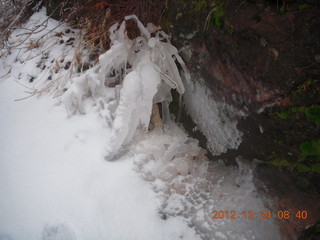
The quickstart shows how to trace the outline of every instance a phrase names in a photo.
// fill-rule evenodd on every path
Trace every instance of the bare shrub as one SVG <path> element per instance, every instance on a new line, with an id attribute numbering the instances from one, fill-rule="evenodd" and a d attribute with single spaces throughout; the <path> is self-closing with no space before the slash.
<path id="1" fill-rule="evenodd" d="M 49 10 L 49 14 L 54 16 L 60 20 L 66 21 L 73 26 L 79 28 L 86 29 L 87 33 L 84 37 L 85 43 L 93 50 L 100 50 L 104 51 L 108 49 L 110 43 L 108 33 L 110 26 L 117 22 L 124 20 L 125 16 L 135 14 L 144 25 L 151 22 L 157 25 L 160 24 L 161 18 L 168 2 L 164 0 L 66 0 L 62 1 L 54 0 L 44 0 L 45 4 Z M 140 33 L 134 22 L 132 23 L 128 21 L 127 26 L 128 36 L 132 39 L 136 37 L 136 35 Z M 51 13 L 54 9 L 55 13 Z"/>
<path id="2" fill-rule="evenodd" d="M 8 38 L 13 30 L 17 28 L 20 24 L 25 22 L 39 7 L 43 1 L 37 0 L 2 0 L 0 3 L 0 48 L 3 48 L 5 42 Z"/>

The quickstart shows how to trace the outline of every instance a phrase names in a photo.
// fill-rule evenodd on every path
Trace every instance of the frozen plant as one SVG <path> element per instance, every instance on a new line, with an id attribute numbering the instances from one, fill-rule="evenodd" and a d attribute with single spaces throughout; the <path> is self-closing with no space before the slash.
<path id="1" fill-rule="evenodd" d="M 83 100 L 88 97 L 101 101 L 101 98 L 111 108 L 108 121 L 112 123 L 112 133 L 109 141 L 106 146 L 105 154 L 107 159 L 111 159 L 118 153 L 122 146 L 130 142 L 138 126 L 147 131 L 149 124 L 153 105 L 157 103 L 162 103 L 162 114 L 164 121 L 169 119 L 168 105 L 172 100 L 170 89 L 176 89 L 181 96 L 185 91 L 176 63 L 177 60 L 183 70 L 185 78 L 190 78 L 184 63 L 177 50 L 170 42 L 168 35 L 150 22 L 145 28 L 135 15 L 129 15 L 120 25 L 117 23 L 110 28 L 110 35 L 111 45 L 110 50 L 100 56 L 98 64 L 81 75 L 72 79 L 67 91 L 62 95 L 62 101 L 66 104 L 69 114 L 73 114 L 78 111 L 84 114 Z M 134 39 L 129 39 L 127 35 L 126 24 L 127 20 L 134 20 L 139 28 L 141 35 Z M 114 90 L 116 98 L 111 105 L 105 93 L 110 89 Z"/>

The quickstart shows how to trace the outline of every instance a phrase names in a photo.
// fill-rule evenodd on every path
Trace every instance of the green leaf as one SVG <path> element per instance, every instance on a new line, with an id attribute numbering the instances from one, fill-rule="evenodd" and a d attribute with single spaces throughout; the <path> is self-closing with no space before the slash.
<path id="1" fill-rule="evenodd" d="M 265 4 L 263 3 L 258 3 L 255 5 L 257 5 L 259 9 L 264 9 L 265 8 Z"/>
<path id="2" fill-rule="evenodd" d="M 211 22 L 212 20 L 213 25 L 215 25 L 220 28 L 223 28 L 224 26 L 224 22 L 222 18 L 224 15 L 224 11 L 222 5 L 221 5 L 219 6 L 218 6 L 212 15 Z"/>
<path id="3" fill-rule="evenodd" d="M 313 164 L 311 167 L 311 170 L 315 172 L 320 172 L 320 163 L 315 163 L 317 164 Z"/>
<path id="4" fill-rule="evenodd" d="M 311 171 L 311 169 L 307 166 L 302 164 L 298 164 L 297 166 L 297 170 L 301 173 L 303 173 Z"/>
<path id="5" fill-rule="evenodd" d="M 221 17 L 220 18 L 224 16 L 224 11 L 222 6 L 220 6 L 222 5 L 218 6 L 215 12 L 215 16 L 217 17 Z"/>
<path id="6" fill-rule="evenodd" d="M 305 4 L 300 4 L 298 7 L 299 10 L 303 10 L 311 7 L 309 6 L 311 5 Z"/>
<path id="7" fill-rule="evenodd" d="M 320 106 L 312 106 L 308 108 L 307 108 L 305 112 L 306 116 L 308 120 L 317 124 L 320 124 Z"/>
<path id="8" fill-rule="evenodd" d="M 300 144 L 299 148 L 303 155 L 308 156 L 320 156 L 320 139 L 313 139 L 313 140 L 305 142 L 301 144 Z"/>
<path id="9" fill-rule="evenodd" d="M 206 0 L 201 0 L 199 1 L 195 1 L 191 2 L 194 4 L 194 11 L 197 12 L 201 11 L 207 4 Z"/>
<path id="10" fill-rule="evenodd" d="M 315 80 L 311 79 L 308 79 L 306 82 L 307 85 L 311 85 L 315 83 Z"/>
<path id="11" fill-rule="evenodd" d="M 238 50 L 239 48 L 238 44 L 236 43 L 232 43 L 231 46 L 233 50 Z"/>
<path id="12" fill-rule="evenodd" d="M 284 119 L 285 120 L 289 118 L 290 114 L 289 112 L 279 112 L 278 114 L 277 112 L 277 116 L 281 119 Z"/>
<path id="13" fill-rule="evenodd" d="M 286 13 L 286 9 L 283 5 L 282 7 L 280 7 L 279 11 L 281 15 L 285 14 Z"/>
<path id="14" fill-rule="evenodd" d="M 304 155 L 303 155 L 299 158 L 298 158 L 297 162 L 302 162 L 306 160 L 306 156 Z"/>
<path id="15" fill-rule="evenodd" d="M 291 108 L 290 112 L 291 110 L 291 113 L 303 113 L 307 110 L 306 109 L 305 107 L 295 107 Z"/>
<path id="16" fill-rule="evenodd" d="M 289 165 L 289 162 L 287 160 L 283 159 L 278 159 L 280 160 L 275 160 L 266 162 L 267 164 L 280 167 L 285 167 Z"/>

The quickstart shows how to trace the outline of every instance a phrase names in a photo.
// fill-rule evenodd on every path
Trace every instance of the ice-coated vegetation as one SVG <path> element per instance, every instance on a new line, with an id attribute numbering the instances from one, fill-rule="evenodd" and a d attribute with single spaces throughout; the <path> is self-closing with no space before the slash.
<path id="1" fill-rule="evenodd" d="M 153 104 L 158 103 L 162 103 L 164 120 L 168 120 L 167 105 L 172 101 L 170 90 L 175 89 L 182 95 L 184 92 L 184 87 L 175 61 L 177 60 L 183 69 L 186 77 L 189 76 L 176 48 L 170 42 L 167 34 L 150 24 L 145 28 L 135 15 L 125 17 L 127 18 L 120 25 L 117 23 L 110 28 L 111 49 L 99 57 L 99 63 L 85 73 L 78 77 L 73 78 L 67 90 L 63 95 L 62 100 L 67 107 L 69 114 L 73 114 L 77 111 L 83 113 L 85 110 L 83 106 L 83 100 L 89 96 L 100 101 L 102 110 L 105 104 L 108 88 L 108 86 L 115 86 L 115 97 L 113 105 L 115 109 L 110 109 L 107 120 L 112 126 L 112 136 L 107 144 L 105 153 L 107 158 L 110 159 L 119 151 L 122 145 L 130 142 L 136 130 L 139 126 L 147 130 L 149 125 Z M 134 39 L 128 38 L 125 26 L 126 21 L 131 19 L 135 20 L 141 32 L 141 36 Z M 153 32 L 154 37 L 150 36 Z"/>

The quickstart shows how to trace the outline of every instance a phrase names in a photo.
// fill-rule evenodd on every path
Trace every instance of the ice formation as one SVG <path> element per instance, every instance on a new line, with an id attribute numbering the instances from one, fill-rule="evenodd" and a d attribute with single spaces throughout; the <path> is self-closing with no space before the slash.
<path id="1" fill-rule="evenodd" d="M 115 92 L 115 98 L 111 105 L 115 108 L 110 110 L 107 121 L 112 124 L 112 136 L 107 144 L 105 154 L 107 158 L 111 159 L 120 150 L 121 146 L 130 142 L 137 128 L 140 126 L 144 129 L 148 129 L 153 103 L 162 103 L 163 107 L 163 116 L 165 120 L 169 112 L 165 112 L 168 108 L 168 103 L 172 101 L 170 90 L 175 88 L 181 96 L 185 90 L 175 61 L 177 60 L 184 71 L 185 77 L 189 76 L 184 64 L 175 47 L 170 43 L 168 35 L 161 31 L 157 31 L 153 24 L 149 24 L 145 28 L 135 15 L 131 15 L 126 17 L 124 21 L 120 25 L 117 23 L 110 28 L 111 49 L 99 57 L 99 64 L 89 70 L 80 76 L 73 78 L 67 90 L 62 97 L 62 101 L 67 107 L 69 114 L 73 114 L 78 111 L 82 113 L 85 112 L 83 100 L 89 96 L 95 99 L 99 99 L 102 104 L 106 99 L 106 91 L 110 90 L 108 86 L 118 85 L 114 88 Z M 125 25 L 126 21 L 131 19 L 135 20 L 141 32 L 142 35 L 132 40 L 127 37 Z"/>
<path id="2" fill-rule="evenodd" d="M 185 86 L 186 90 L 185 92 L 184 101 L 189 113 L 193 120 L 197 124 L 197 128 L 207 137 L 207 147 L 213 155 L 219 155 L 226 152 L 229 149 L 237 149 L 242 141 L 242 132 L 239 131 L 237 127 L 237 119 L 246 115 L 244 113 L 237 110 L 230 105 L 224 102 L 219 102 L 215 100 L 211 92 L 207 92 L 207 87 L 202 79 L 193 80 L 185 78 Z"/>

